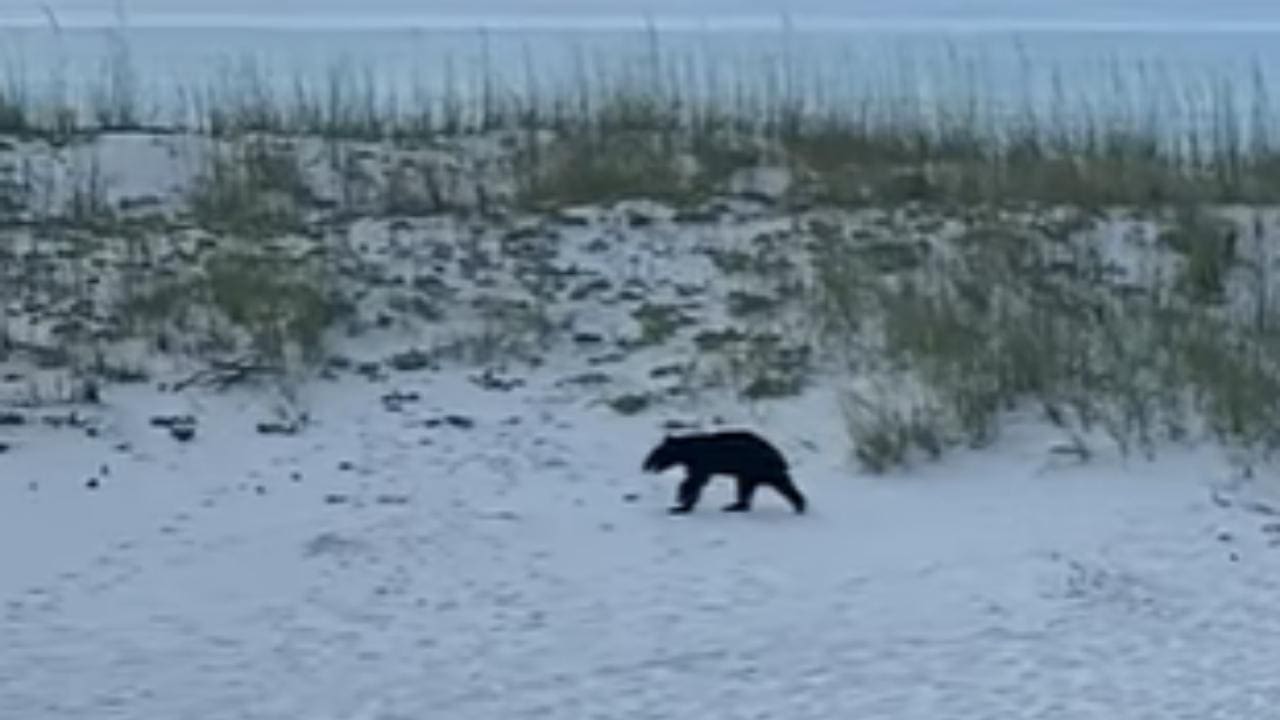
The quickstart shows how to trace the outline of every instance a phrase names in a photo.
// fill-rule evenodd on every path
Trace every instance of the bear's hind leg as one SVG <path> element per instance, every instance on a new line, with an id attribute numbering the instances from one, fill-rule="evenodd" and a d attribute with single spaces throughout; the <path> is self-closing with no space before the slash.
<path id="1" fill-rule="evenodd" d="M 747 512 L 751 510 L 752 501 L 755 491 L 759 484 L 758 480 L 752 477 L 739 476 L 735 478 L 737 497 L 735 502 L 724 507 L 723 510 L 727 512 Z"/>
<path id="2" fill-rule="evenodd" d="M 781 495 L 787 499 L 797 514 L 802 514 L 806 512 L 807 506 L 807 500 L 803 493 L 797 488 L 789 474 L 784 473 L 771 479 L 769 484 L 778 491 Z"/>

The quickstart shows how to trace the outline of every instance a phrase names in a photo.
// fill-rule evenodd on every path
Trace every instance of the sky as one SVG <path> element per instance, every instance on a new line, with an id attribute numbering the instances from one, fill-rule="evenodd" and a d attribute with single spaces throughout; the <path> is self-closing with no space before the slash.
<path id="1" fill-rule="evenodd" d="M 274 17 L 309 18 L 343 16 L 476 18 L 481 17 L 585 18 L 618 17 L 640 18 L 648 12 L 658 17 L 777 17 L 786 12 L 798 16 L 834 16 L 857 19 L 1080 21 L 1084 22 L 1131 21 L 1280 21 L 1280 0 L 124 0 L 129 17 L 144 21 L 159 18 L 195 23 L 217 17 Z M 112 17 L 117 0 L 0 0 L 0 21 L 43 19 L 46 8 L 63 21 Z"/>

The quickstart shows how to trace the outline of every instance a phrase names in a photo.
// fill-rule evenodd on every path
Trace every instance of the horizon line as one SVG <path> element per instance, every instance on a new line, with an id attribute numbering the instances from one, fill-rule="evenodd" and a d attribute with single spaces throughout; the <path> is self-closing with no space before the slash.
<path id="1" fill-rule="evenodd" d="M 304 15 L 253 13 L 142 13 L 122 16 L 106 11 L 98 12 L 0 14 L 0 29 L 108 30 L 113 29 L 181 30 L 194 29 L 293 30 L 304 31 L 327 30 L 547 30 L 582 31 L 642 30 L 719 32 L 792 29 L 808 32 L 890 31 L 917 32 L 955 31 L 972 33 L 1017 31 L 1034 32 L 1227 33 L 1280 33 L 1280 20 L 1197 20 L 1192 18 L 1167 20 L 1047 19 L 1008 17 L 959 18 L 949 17 L 912 17 L 803 14 L 734 14 L 718 15 L 666 14 L 555 14 L 533 15 L 503 14 L 413 14 L 399 13 L 353 14 L 331 13 Z"/>

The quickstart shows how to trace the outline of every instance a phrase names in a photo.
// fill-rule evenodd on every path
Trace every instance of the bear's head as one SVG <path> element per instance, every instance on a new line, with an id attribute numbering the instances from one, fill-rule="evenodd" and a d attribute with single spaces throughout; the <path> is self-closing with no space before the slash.
<path id="1" fill-rule="evenodd" d="M 662 472 L 673 466 L 683 462 L 681 450 L 681 439 L 669 435 L 664 437 L 663 441 L 652 450 L 644 460 L 643 469 L 648 472 Z"/>

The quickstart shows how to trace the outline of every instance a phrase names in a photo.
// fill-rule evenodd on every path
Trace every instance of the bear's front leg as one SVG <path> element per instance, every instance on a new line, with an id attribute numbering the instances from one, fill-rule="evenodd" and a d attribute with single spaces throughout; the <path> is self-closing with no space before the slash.
<path id="1" fill-rule="evenodd" d="M 677 504 L 671 507 L 668 512 L 672 514 L 686 514 L 692 511 L 698 502 L 703 488 L 710 477 L 702 473 L 691 473 L 680 484 L 677 489 Z"/>

